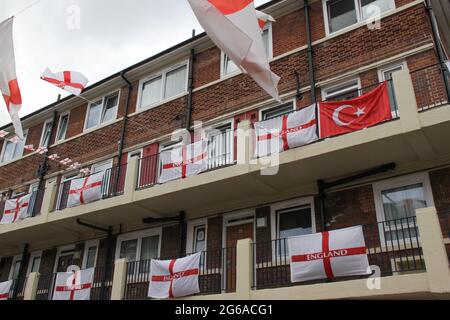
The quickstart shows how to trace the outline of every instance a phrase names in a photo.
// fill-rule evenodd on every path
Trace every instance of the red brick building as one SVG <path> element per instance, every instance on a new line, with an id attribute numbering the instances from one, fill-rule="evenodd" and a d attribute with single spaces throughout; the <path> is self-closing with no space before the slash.
<path id="1" fill-rule="evenodd" d="M 379 266 L 384 276 L 421 272 L 426 269 L 416 225 L 415 209 L 437 207 L 449 255 L 450 163 L 450 145 L 447 138 L 450 128 L 450 111 L 445 79 L 449 74 L 440 62 L 431 18 L 423 0 L 378 0 L 381 10 L 381 28 L 370 26 L 368 7 L 373 1 L 351 0 L 311 0 L 305 13 L 304 1 L 271 1 L 260 9 L 276 17 L 277 22 L 266 25 L 263 36 L 273 71 L 281 77 L 279 88 L 284 104 L 275 103 L 250 77 L 241 73 L 203 33 L 88 87 L 83 96 L 93 103 L 71 96 L 46 107 L 23 119 L 27 145 L 48 147 L 48 153 L 71 159 L 96 172 L 105 171 L 104 200 L 74 208 L 66 208 L 69 181 L 79 176 L 79 172 L 45 159 L 43 155 L 23 150 L 23 145 L 0 141 L 0 217 L 3 212 L 4 201 L 31 192 L 34 200 L 30 218 L 14 224 L 0 227 L 0 281 L 15 280 L 14 298 L 23 298 L 25 280 L 30 273 L 40 273 L 37 299 L 49 299 L 55 272 L 64 271 L 70 265 L 97 268 L 93 299 L 109 299 L 114 261 L 124 258 L 129 260 L 125 299 L 145 298 L 150 259 L 179 257 L 191 252 L 204 251 L 202 294 L 233 292 L 236 288 L 236 244 L 239 239 L 253 238 L 254 265 L 253 290 L 290 286 L 289 264 L 282 260 L 286 258 L 285 237 L 364 224 L 366 242 L 373 250 L 369 257 L 372 264 Z M 394 120 L 363 131 L 327 139 L 281 154 L 279 173 L 274 176 L 261 176 L 258 168 L 239 164 L 238 128 L 312 105 L 314 95 L 317 101 L 350 99 L 368 91 L 384 81 L 389 82 Z M 198 176 L 162 184 L 158 183 L 159 153 L 177 146 L 170 139 L 173 131 L 186 128 L 193 133 L 198 120 L 202 122 L 202 136 L 208 140 L 209 170 Z M 389 251 L 388 242 L 413 244 Z"/>

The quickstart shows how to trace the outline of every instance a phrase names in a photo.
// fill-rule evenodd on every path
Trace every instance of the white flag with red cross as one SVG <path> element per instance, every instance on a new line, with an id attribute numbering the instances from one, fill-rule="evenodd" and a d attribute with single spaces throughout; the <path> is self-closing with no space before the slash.
<path id="1" fill-rule="evenodd" d="M 0 283 L 0 300 L 8 300 L 13 282 L 11 279 L 10 281 L 8 281 Z"/>
<path id="2" fill-rule="evenodd" d="M 24 219 L 28 217 L 29 205 L 30 207 L 31 193 L 14 199 L 6 200 L 3 216 L 0 222 L 0 224 L 11 224 Z"/>
<path id="3" fill-rule="evenodd" d="M 207 142 L 202 140 L 192 144 L 175 148 L 171 150 L 165 151 L 160 154 L 161 168 L 161 174 L 159 178 L 159 183 L 165 183 L 172 180 L 183 179 L 187 177 L 197 175 L 206 170 L 207 170 L 207 151 L 206 153 Z"/>
<path id="4" fill-rule="evenodd" d="M 80 95 L 85 88 L 88 82 L 88 80 L 84 75 L 79 72 L 73 71 L 66 71 L 54 73 L 53 74 L 49 68 L 47 68 L 41 77 L 41 79 L 50 83 L 56 86 L 61 89 L 65 90 L 75 95 Z"/>
<path id="5" fill-rule="evenodd" d="M 15 130 L 16 135 L 22 140 L 24 139 L 23 131 L 19 113 L 22 103 L 22 99 L 17 79 L 15 61 L 13 38 L 13 18 L 9 18 L 0 24 L 0 90 L 3 96 Z"/>
<path id="6" fill-rule="evenodd" d="M 68 199 L 67 206 L 69 208 L 78 206 L 84 204 L 90 203 L 94 201 L 100 200 L 102 197 L 102 187 L 104 175 L 104 172 L 100 172 L 89 176 L 84 178 L 76 179 L 71 181 Z"/>
<path id="7" fill-rule="evenodd" d="M 183 258 L 164 261 L 160 260 L 151 260 L 151 271 L 148 297 L 156 299 L 177 298 L 196 294 L 200 293 L 199 282 L 199 273 L 201 253 L 199 253 Z"/>
<path id="8" fill-rule="evenodd" d="M 57 273 L 53 297 L 53 300 L 90 300 L 90 295 L 93 284 L 95 268 L 89 268 L 89 269 L 67 272 Z"/>
<path id="9" fill-rule="evenodd" d="M 367 250 L 364 239 L 362 226 L 348 228 L 320 233 L 289 238 L 288 242 L 291 266 L 291 282 L 301 282 L 320 279 L 361 275 L 366 275 L 371 274 L 368 261 Z"/>
<path id="10" fill-rule="evenodd" d="M 253 0 L 188 0 L 199 22 L 214 43 L 238 66 L 246 72 L 260 86 L 277 101 L 281 101 L 278 90 L 279 77 L 271 71 L 262 37 L 261 30 Z"/>
<path id="11" fill-rule="evenodd" d="M 274 154 L 311 143 L 318 139 L 317 134 L 316 105 L 315 104 L 308 107 L 286 115 L 254 124 L 255 130 L 256 146 L 255 150 L 256 156 L 261 157 Z"/>

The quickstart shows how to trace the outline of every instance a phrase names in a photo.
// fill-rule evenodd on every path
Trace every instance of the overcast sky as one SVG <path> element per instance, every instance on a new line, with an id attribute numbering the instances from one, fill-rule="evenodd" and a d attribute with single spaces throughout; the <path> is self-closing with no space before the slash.
<path id="1" fill-rule="evenodd" d="M 24 116 L 55 101 L 59 93 L 68 96 L 63 91 L 43 81 L 39 78 L 47 66 L 54 72 L 66 70 L 80 71 L 89 79 L 91 84 L 180 42 L 190 37 L 193 29 L 199 33 L 203 31 L 199 25 L 186 0 L 41 0 L 37 4 L 15 17 L 14 26 L 14 36 L 17 72 L 23 100 L 23 105 L 20 115 Z M 5 20 L 37 0 L 0 0 L 0 21 Z M 80 9 L 80 29 L 68 28 L 68 21 L 72 26 L 76 19 L 69 9 L 74 5 Z M 10 122 L 3 99 L 0 99 L 0 126 Z M 256 6 L 270 1 L 266 0 L 255 0 Z"/>

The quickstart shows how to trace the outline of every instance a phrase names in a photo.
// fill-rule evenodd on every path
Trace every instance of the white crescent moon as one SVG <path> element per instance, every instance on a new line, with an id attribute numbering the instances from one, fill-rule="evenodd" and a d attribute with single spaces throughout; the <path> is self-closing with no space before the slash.
<path id="1" fill-rule="evenodd" d="M 352 108 L 352 106 L 350 105 L 343 105 L 335 110 L 333 114 L 333 120 L 338 126 L 342 126 L 341 127 L 350 125 L 352 122 L 347 123 L 343 122 L 339 119 L 339 115 L 341 111 L 348 108 Z"/>

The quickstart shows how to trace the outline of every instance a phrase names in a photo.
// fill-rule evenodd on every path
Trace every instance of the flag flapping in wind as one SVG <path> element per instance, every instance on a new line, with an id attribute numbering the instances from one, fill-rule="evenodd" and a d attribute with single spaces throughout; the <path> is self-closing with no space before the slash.
<path id="1" fill-rule="evenodd" d="M 73 71 L 67 71 L 52 73 L 48 67 L 41 77 L 41 79 L 50 83 L 54 85 L 75 95 L 80 95 L 88 83 L 88 79 L 84 75 L 79 72 Z"/>
<path id="2" fill-rule="evenodd" d="M 22 99 L 17 79 L 15 61 L 13 38 L 13 18 L 9 18 L 0 24 L 0 90 L 3 96 L 15 130 L 16 135 L 22 140 L 24 139 L 23 131 L 20 119 L 19 113 L 22 103 Z"/>
<path id="3" fill-rule="evenodd" d="M 257 14 L 253 0 L 188 0 L 199 22 L 213 42 L 238 66 L 246 72 L 250 76 L 269 94 L 278 101 L 281 101 L 278 90 L 279 77 L 271 71 L 266 52 L 264 46 Z"/>

